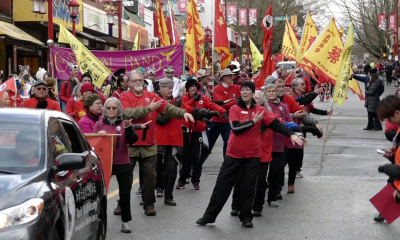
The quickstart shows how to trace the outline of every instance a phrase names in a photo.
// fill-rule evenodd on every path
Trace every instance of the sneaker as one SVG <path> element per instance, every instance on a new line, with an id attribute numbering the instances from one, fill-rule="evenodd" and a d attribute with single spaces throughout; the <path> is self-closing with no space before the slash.
<path id="1" fill-rule="evenodd" d="M 213 223 L 216 221 L 213 221 L 204 217 L 201 218 L 196 221 L 196 223 L 202 226 L 205 226 L 209 223 Z"/>
<path id="2" fill-rule="evenodd" d="M 157 192 L 156 197 L 164 197 L 163 190 L 161 188 L 157 188 Z"/>
<path id="3" fill-rule="evenodd" d="M 239 210 L 235 209 L 232 209 L 231 213 L 229 214 L 232 216 L 238 216 L 239 214 Z"/>
<path id="4" fill-rule="evenodd" d="M 121 232 L 126 233 L 131 233 L 131 230 L 127 222 L 123 222 L 121 228 Z"/>
<path id="5" fill-rule="evenodd" d="M 268 206 L 271 207 L 275 208 L 280 206 L 279 205 L 276 201 L 270 201 L 272 202 L 268 202 Z"/>
<path id="6" fill-rule="evenodd" d="M 185 181 L 186 184 L 189 184 L 190 182 L 190 178 L 187 178 Z"/>
<path id="7" fill-rule="evenodd" d="M 148 216 L 155 216 L 156 214 L 156 212 L 153 205 L 147 205 L 149 206 L 145 207 L 145 215 Z"/>
<path id="8" fill-rule="evenodd" d="M 139 188 L 135 194 L 137 195 L 141 195 L 141 190 L 143 189 Z"/>
<path id="9" fill-rule="evenodd" d="M 301 172 L 297 171 L 299 172 L 296 172 L 296 178 L 303 178 L 303 174 L 302 176 Z"/>
<path id="10" fill-rule="evenodd" d="M 374 217 L 374 221 L 379 222 L 380 222 L 380 223 L 385 221 L 385 220 L 380 213 L 376 213 L 378 214 Z"/>
<path id="11" fill-rule="evenodd" d="M 295 193 L 295 190 L 294 185 L 290 185 L 289 187 L 288 185 L 288 189 L 287 193 Z"/>
<path id="12" fill-rule="evenodd" d="M 170 206 L 176 206 L 177 205 L 175 201 L 171 199 L 165 199 L 164 204 Z"/>
<path id="13" fill-rule="evenodd" d="M 251 220 L 249 219 L 244 219 L 242 222 L 242 226 L 246 228 L 253 228 L 253 224 Z"/>
<path id="14" fill-rule="evenodd" d="M 193 183 L 193 190 L 200 190 L 200 188 L 199 183 Z"/>
<path id="15" fill-rule="evenodd" d="M 176 189 L 184 189 L 185 188 L 185 184 L 180 181 L 178 181 L 178 183 L 176 187 Z"/>
<path id="16" fill-rule="evenodd" d="M 117 206 L 114 211 L 114 215 L 121 215 L 121 210 L 119 202 L 118 202 Z"/>

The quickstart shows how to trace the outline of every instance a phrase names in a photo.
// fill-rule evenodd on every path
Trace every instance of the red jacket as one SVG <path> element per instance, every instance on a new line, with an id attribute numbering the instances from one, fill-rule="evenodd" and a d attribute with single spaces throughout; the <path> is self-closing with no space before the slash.
<path id="1" fill-rule="evenodd" d="M 138 96 L 134 95 L 131 91 L 127 91 L 122 93 L 119 99 L 121 103 L 124 110 L 130 108 L 134 109 L 136 108 L 149 106 L 154 98 L 156 102 L 162 100 L 162 105 L 156 110 L 149 113 L 146 117 L 139 120 L 133 121 L 132 124 L 142 124 L 152 120 L 152 121 L 149 125 L 149 129 L 147 129 L 146 140 L 142 142 L 143 131 L 137 131 L 137 136 L 138 134 L 139 140 L 133 146 L 150 146 L 156 144 L 156 119 L 157 115 L 162 113 L 167 107 L 167 102 L 162 99 L 154 93 L 146 91 L 142 91 L 142 96 Z"/>
<path id="2" fill-rule="evenodd" d="M 124 91 L 122 89 L 118 88 L 117 90 L 112 93 L 111 97 L 115 97 L 115 98 L 119 99 L 121 95 Z"/>
<path id="3" fill-rule="evenodd" d="M 19 107 L 26 108 L 36 108 L 36 106 L 38 103 L 40 101 L 46 100 L 48 104 L 49 105 L 45 108 L 48 110 L 54 110 L 61 111 L 61 109 L 58 103 L 59 102 L 56 102 L 47 97 L 46 99 L 42 99 L 40 100 L 36 98 L 35 97 L 31 97 L 31 98 L 25 100 Z"/>
<path id="4" fill-rule="evenodd" d="M 386 120 L 385 123 L 385 133 L 390 131 L 395 130 L 397 131 L 400 127 L 398 125 L 391 123 L 390 122 Z"/>
<path id="5" fill-rule="evenodd" d="M 9 93 L 10 103 L 10 107 L 14 107 L 15 95 L 15 93 L 10 91 Z M 19 106 L 23 101 L 22 96 L 21 98 L 20 94 L 17 94 L 16 102 L 16 106 Z"/>
<path id="6" fill-rule="evenodd" d="M 256 105 L 249 109 L 242 108 L 237 105 L 230 107 L 229 116 L 229 122 L 237 121 L 241 123 L 253 120 L 254 117 L 257 112 L 263 112 L 263 119 L 250 128 L 240 134 L 236 135 L 231 130 L 230 134 L 226 154 L 234 158 L 244 158 L 261 157 L 261 137 L 260 128 L 262 124 L 268 126 L 269 126 L 274 119 L 276 119 L 274 115 L 270 113 L 263 107 Z"/>
<path id="7" fill-rule="evenodd" d="M 294 113 L 298 111 L 302 111 L 304 109 L 295 101 L 296 100 L 289 95 L 285 93 L 281 101 L 281 102 L 286 105 L 290 113 Z"/>
<path id="8" fill-rule="evenodd" d="M 67 103 L 66 106 L 66 113 L 76 120 L 75 115 L 74 106 L 75 100 L 74 98 L 70 98 Z"/>
<path id="9" fill-rule="evenodd" d="M 66 80 L 67 81 L 62 82 L 59 93 L 59 97 L 62 102 L 67 103 L 68 101 L 71 97 L 72 93 L 70 79 Z M 65 86 L 68 81 L 68 85 L 66 90 L 65 87 Z"/>
<path id="10" fill-rule="evenodd" d="M 213 95 L 213 99 L 217 101 L 226 100 L 230 99 L 235 98 L 235 100 L 221 106 L 222 107 L 227 111 L 229 111 L 232 106 L 236 105 L 236 100 L 240 95 L 240 86 L 231 84 L 228 88 L 225 88 L 221 83 L 215 87 Z M 228 123 L 228 120 L 221 116 L 219 118 L 215 117 L 212 118 L 211 121 L 224 123 Z"/>
<path id="11" fill-rule="evenodd" d="M 83 100 L 79 100 L 74 102 L 74 110 L 75 118 L 76 122 L 80 122 L 78 121 L 86 115 L 86 110 L 83 106 Z"/>
<path id="12" fill-rule="evenodd" d="M 214 111 L 218 111 L 221 116 L 226 110 L 223 108 L 212 102 L 211 99 L 205 96 L 202 96 L 200 100 L 195 102 L 190 96 L 187 92 L 182 98 L 184 103 L 192 107 L 198 108 L 202 108 Z M 200 120 L 196 120 L 195 123 L 190 123 L 183 119 L 182 121 L 182 125 L 190 129 L 195 132 L 202 132 L 206 130 L 206 124 Z"/>
<path id="13" fill-rule="evenodd" d="M 261 133 L 261 162 L 271 162 L 272 160 L 272 156 L 273 138 L 273 133 L 274 133 L 271 129 L 267 129 L 262 132 Z"/>

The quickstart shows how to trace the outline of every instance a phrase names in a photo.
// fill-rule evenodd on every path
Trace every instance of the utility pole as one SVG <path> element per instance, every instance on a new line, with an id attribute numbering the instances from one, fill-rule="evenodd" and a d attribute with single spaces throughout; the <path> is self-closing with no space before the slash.
<path id="1" fill-rule="evenodd" d="M 250 0 L 247 0 L 247 35 L 248 39 L 247 44 L 247 53 L 248 67 L 250 67 L 250 29 L 249 16 Z"/>

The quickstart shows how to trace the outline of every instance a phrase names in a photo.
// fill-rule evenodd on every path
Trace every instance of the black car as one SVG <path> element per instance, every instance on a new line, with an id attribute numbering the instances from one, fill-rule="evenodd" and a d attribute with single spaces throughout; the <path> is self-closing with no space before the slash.
<path id="1" fill-rule="evenodd" d="M 67 115 L 61 112 L 42 110 L 32 110 L 17 108 L 2 108 L 0 112 L 0 239 L 4 240 L 19 239 L 67 239 L 105 239 L 106 235 L 107 218 L 106 214 L 107 204 L 106 191 L 101 163 L 74 121 Z"/>

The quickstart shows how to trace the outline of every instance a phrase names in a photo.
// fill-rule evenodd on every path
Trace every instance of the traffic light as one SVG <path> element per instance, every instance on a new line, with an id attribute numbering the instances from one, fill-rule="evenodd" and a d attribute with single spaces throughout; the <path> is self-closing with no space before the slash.
<path id="1" fill-rule="evenodd" d="M 342 38 L 344 31 L 344 29 L 339 29 L 339 34 L 341 38 Z"/>
<path id="2" fill-rule="evenodd" d="M 382 56 L 384 58 L 386 58 L 386 53 L 383 53 Z"/>

